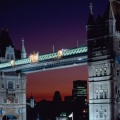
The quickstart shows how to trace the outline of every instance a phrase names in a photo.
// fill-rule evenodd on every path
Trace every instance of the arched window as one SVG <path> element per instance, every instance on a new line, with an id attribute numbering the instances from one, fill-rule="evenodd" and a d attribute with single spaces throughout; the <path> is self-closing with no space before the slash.
<path id="1" fill-rule="evenodd" d="M 100 95 L 100 99 L 103 99 L 103 92 L 101 90 Z"/>
<path id="2" fill-rule="evenodd" d="M 96 92 L 96 99 L 98 99 L 98 92 Z"/>
<path id="3" fill-rule="evenodd" d="M 13 89 L 13 82 L 9 81 L 8 84 L 8 89 Z"/>

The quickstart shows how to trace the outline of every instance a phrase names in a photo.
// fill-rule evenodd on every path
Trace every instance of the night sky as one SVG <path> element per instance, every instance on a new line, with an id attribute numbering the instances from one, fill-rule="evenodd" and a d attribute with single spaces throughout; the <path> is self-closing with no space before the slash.
<path id="1" fill-rule="evenodd" d="M 27 56 L 34 51 L 38 52 L 41 54 L 49 53 L 52 52 L 52 46 L 54 45 L 56 51 L 63 49 L 68 49 L 73 48 L 77 46 L 77 39 L 80 46 L 81 45 L 86 44 L 86 25 L 88 17 L 90 12 L 89 8 L 90 0 L 2 0 L 0 3 L 0 28 L 8 28 L 10 36 L 17 50 L 21 48 L 21 39 L 24 38 L 25 42 L 26 52 L 27 50 Z M 73 81 L 76 80 L 88 80 L 88 75 L 87 66 L 83 66 L 79 67 L 75 67 L 63 69 L 36 73 L 27 75 L 27 96 L 33 95 L 36 100 L 46 99 L 51 100 L 56 90 L 60 91 L 62 97 L 63 96 L 72 95 Z M 96 19 L 98 14 L 102 15 L 106 7 L 109 0 L 93 0 L 93 13 Z"/>

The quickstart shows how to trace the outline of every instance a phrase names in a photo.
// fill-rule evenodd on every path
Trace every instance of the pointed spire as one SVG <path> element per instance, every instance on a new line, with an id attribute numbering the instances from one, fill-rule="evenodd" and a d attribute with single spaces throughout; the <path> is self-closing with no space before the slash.
<path id="1" fill-rule="evenodd" d="M 34 99 L 31 91 L 31 94 L 30 99 Z"/>
<path id="2" fill-rule="evenodd" d="M 92 0 L 90 3 L 90 7 L 89 5 L 90 9 L 90 14 L 88 20 L 87 25 L 94 25 L 95 23 L 93 13 L 93 9 Z"/>
<path id="3" fill-rule="evenodd" d="M 114 12 L 113 11 L 112 2 L 117 0 L 109 0 L 109 3 L 106 10 L 104 14 L 104 19 L 107 20 L 111 19 L 115 20 Z"/>
<path id="4" fill-rule="evenodd" d="M 90 7 L 89 5 L 90 9 L 90 14 L 94 15 L 93 14 L 93 9 L 92 0 L 90 3 Z"/>
<path id="5" fill-rule="evenodd" d="M 26 52 L 24 44 L 24 38 L 22 38 L 22 42 L 21 55 L 21 59 L 26 58 L 27 53 Z"/>
<path id="6" fill-rule="evenodd" d="M 109 15 L 109 19 L 115 19 L 115 17 L 113 11 L 112 5 L 111 2 L 116 0 L 109 0 L 110 2 Z"/>

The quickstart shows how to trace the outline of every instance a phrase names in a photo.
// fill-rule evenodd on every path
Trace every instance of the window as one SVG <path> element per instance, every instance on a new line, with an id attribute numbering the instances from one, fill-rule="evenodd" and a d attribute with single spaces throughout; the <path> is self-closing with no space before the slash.
<path id="1" fill-rule="evenodd" d="M 119 76 L 120 74 L 118 69 L 117 72 L 117 76 Z"/>
<path id="2" fill-rule="evenodd" d="M 8 84 L 8 89 L 13 89 L 13 82 L 9 81 Z"/>
<path id="3" fill-rule="evenodd" d="M 9 59 L 9 54 L 7 54 L 7 59 Z"/>
<path id="4" fill-rule="evenodd" d="M 7 103 L 7 99 L 4 99 L 4 103 Z"/>
<path id="5" fill-rule="evenodd" d="M 104 95 L 105 93 L 105 100 L 107 97 L 107 91 L 105 91 Z"/>
<path id="6" fill-rule="evenodd" d="M 100 92 L 100 99 L 103 99 L 103 92 Z"/>
<path id="7" fill-rule="evenodd" d="M 103 111 L 101 111 L 99 112 L 100 118 L 102 118 L 104 117 Z"/>
<path id="8" fill-rule="evenodd" d="M 102 76 L 102 69 L 100 69 L 100 76 Z"/>
<path id="9" fill-rule="evenodd" d="M 15 99 L 15 103 L 18 103 L 18 99 Z"/>
<path id="10" fill-rule="evenodd" d="M 3 85 L 2 83 L 1 88 L 4 88 L 4 84 Z"/>
<path id="11" fill-rule="evenodd" d="M 19 85 L 17 85 L 17 89 L 19 89 Z"/>
<path id="12" fill-rule="evenodd" d="M 119 40 L 118 46 L 120 49 L 120 42 Z"/>
<path id="13" fill-rule="evenodd" d="M 98 99 L 98 92 L 96 92 L 96 99 Z"/>

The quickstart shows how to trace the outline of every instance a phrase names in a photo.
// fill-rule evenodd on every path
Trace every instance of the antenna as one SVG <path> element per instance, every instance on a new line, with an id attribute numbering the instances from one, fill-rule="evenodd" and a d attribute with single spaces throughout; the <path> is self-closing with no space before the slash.
<path id="1" fill-rule="evenodd" d="M 77 39 L 77 48 L 78 46 L 79 42 L 78 44 L 79 41 Z"/>
<path id="2" fill-rule="evenodd" d="M 90 0 L 90 7 L 89 5 L 90 9 L 90 12 L 93 16 L 93 9 L 92 0 Z"/>
<path id="3" fill-rule="evenodd" d="M 54 52 L 54 44 L 53 46 L 53 54 Z"/>

